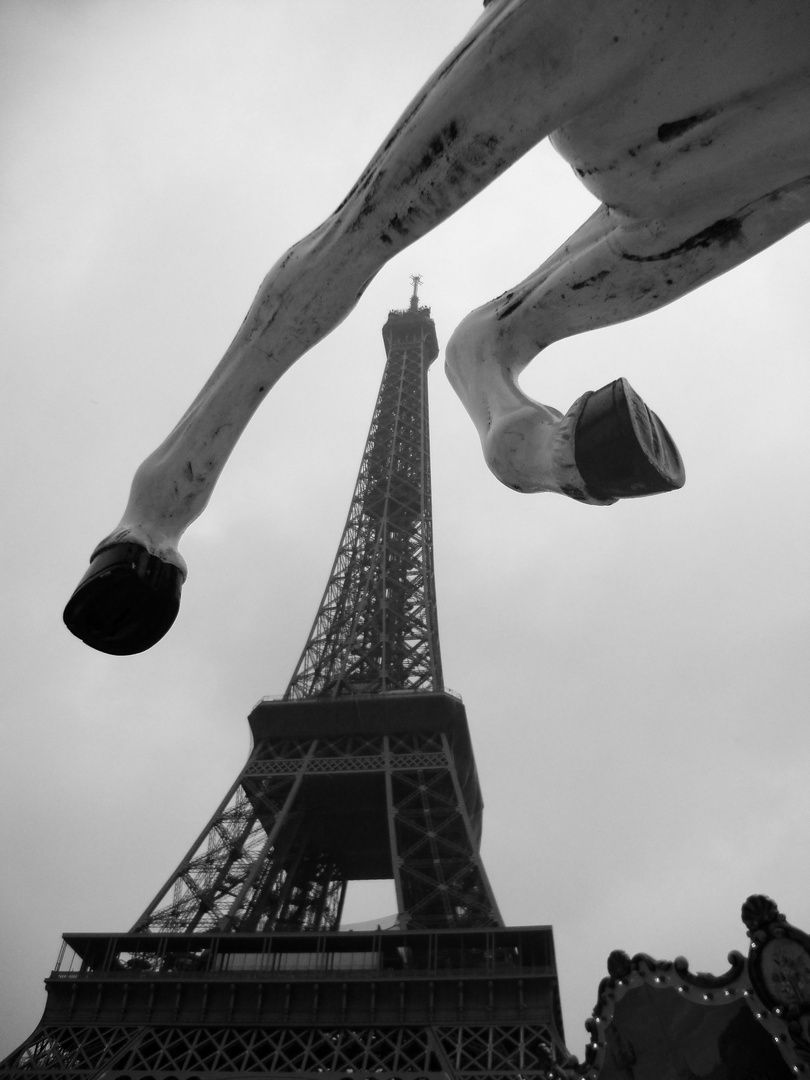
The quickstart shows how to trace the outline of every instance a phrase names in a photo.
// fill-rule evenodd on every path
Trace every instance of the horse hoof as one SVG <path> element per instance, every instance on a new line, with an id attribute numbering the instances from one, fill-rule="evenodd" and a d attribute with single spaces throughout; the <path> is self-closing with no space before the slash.
<path id="1" fill-rule="evenodd" d="M 162 638 L 172 625 L 179 610 L 180 596 L 184 575 L 179 568 L 150 554 L 139 543 L 115 543 L 103 549 L 91 559 L 91 564 L 65 608 L 63 620 L 72 633 L 94 649 L 113 655 L 129 655 L 145 651 Z"/>
<path id="2" fill-rule="evenodd" d="M 575 424 L 574 453 L 576 465 L 590 493 L 600 499 L 632 498 L 674 490 L 682 487 L 685 481 L 685 470 L 677 447 L 661 421 L 647 406 L 623 377 L 589 395 Z"/>

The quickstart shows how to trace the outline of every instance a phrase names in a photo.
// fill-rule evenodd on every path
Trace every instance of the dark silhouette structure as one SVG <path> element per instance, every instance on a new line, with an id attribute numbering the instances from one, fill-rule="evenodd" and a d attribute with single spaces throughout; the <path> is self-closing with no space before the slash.
<path id="1" fill-rule="evenodd" d="M 557 1077 L 566 1060 L 551 927 L 505 928 L 479 856 L 482 802 L 464 706 L 443 687 L 434 586 L 426 372 L 439 351 L 429 309 L 419 305 L 416 277 L 409 309 L 391 312 L 383 330 L 387 361 L 344 533 L 309 639 L 283 699 L 262 701 L 249 716 L 254 748 L 242 773 L 182 863 L 128 933 L 67 935 L 56 969 L 47 981 L 48 1003 L 37 1031 L 0 1068 L 3 1077 L 39 1075 L 138 1080 L 160 1078 L 372 1076 L 376 1077 Z M 393 878 L 399 911 L 395 927 L 341 931 L 342 908 L 348 881 Z"/>

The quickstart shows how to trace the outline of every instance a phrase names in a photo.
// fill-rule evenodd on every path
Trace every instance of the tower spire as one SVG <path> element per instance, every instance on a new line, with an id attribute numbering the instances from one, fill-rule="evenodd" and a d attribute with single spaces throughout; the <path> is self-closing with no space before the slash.
<path id="1" fill-rule="evenodd" d="M 410 311 L 414 312 L 418 311 L 418 287 L 422 282 L 423 278 L 419 275 L 412 275 L 410 279 L 413 286 L 413 290 L 410 302 Z"/>

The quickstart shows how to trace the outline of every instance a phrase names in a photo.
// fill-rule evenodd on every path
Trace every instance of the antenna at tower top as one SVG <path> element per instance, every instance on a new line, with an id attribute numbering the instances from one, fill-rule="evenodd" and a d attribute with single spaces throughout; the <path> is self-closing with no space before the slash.
<path id="1" fill-rule="evenodd" d="M 410 279 L 413 286 L 413 293 L 410 302 L 410 309 L 415 312 L 418 308 L 418 287 L 422 282 L 422 277 L 419 275 L 412 275 Z"/>

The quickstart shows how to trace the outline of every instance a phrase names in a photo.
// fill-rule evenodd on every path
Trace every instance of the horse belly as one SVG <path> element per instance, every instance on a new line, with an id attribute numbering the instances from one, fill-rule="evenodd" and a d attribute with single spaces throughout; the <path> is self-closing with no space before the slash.
<path id="1" fill-rule="evenodd" d="M 652 111 L 627 107 L 610 118 L 609 111 L 581 118 L 555 132 L 550 141 L 572 167 L 584 186 L 604 204 L 640 222 L 666 221 L 681 213 L 704 214 L 708 222 L 810 174 L 810 73 L 802 74 L 790 82 L 740 96 L 737 100 L 718 104 L 709 100 L 691 104 L 691 109 Z"/>

